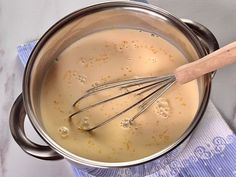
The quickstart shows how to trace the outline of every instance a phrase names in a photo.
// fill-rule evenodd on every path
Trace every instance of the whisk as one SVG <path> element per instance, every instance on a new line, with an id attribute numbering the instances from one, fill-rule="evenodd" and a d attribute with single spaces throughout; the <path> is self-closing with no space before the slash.
<path id="1" fill-rule="evenodd" d="M 79 114 L 97 106 L 104 104 L 111 101 L 128 95 L 134 93 L 141 95 L 145 93 L 149 93 L 147 95 L 131 105 L 120 112 L 95 125 L 91 127 L 78 127 L 81 129 L 87 131 L 91 131 L 103 126 L 130 110 L 136 107 L 139 109 L 136 114 L 127 120 L 131 124 L 137 118 L 155 102 L 172 86 L 176 83 L 180 84 L 184 84 L 188 82 L 198 78 L 204 74 L 209 73 L 226 65 L 233 64 L 231 63 L 236 62 L 236 42 L 233 42 L 214 52 L 196 61 L 183 65 L 179 67 L 171 74 L 161 76 L 151 77 L 138 78 L 109 83 L 103 84 L 87 90 L 85 94 L 74 102 L 73 107 L 74 107 L 81 101 L 86 99 L 91 96 L 103 91 L 114 88 L 122 89 L 125 88 L 134 88 L 126 92 L 115 95 L 108 98 L 91 104 L 87 106 L 80 109 L 69 116 L 69 120 L 73 119 Z"/>

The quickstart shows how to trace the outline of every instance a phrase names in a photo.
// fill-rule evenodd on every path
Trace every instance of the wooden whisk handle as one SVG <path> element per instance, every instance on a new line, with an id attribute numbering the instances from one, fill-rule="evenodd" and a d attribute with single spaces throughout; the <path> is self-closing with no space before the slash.
<path id="1" fill-rule="evenodd" d="M 183 84 L 198 78 L 199 77 L 205 74 L 213 71 L 235 62 L 236 62 L 236 41 L 232 43 L 231 43 L 204 57 L 198 60 L 181 66 L 176 69 L 174 73 L 177 81 L 178 83 Z"/>

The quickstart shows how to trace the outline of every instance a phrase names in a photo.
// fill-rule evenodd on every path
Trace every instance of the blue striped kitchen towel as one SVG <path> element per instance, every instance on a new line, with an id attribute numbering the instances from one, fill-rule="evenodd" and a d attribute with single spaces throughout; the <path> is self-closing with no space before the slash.
<path id="1" fill-rule="evenodd" d="M 204 116 L 199 125 L 192 136 L 188 145 L 180 155 L 173 161 L 169 164 L 165 165 L 166 161 L 160 161 L 159 167 L 163 167 L 158 169 L 153 168 L 154 172 L 150 177 L 214 177 L 236 177 L 236 136 L 226 123 L 215 107 L 214 104 L 210 101 Z M 25 66 L 31 52 L 37 41 L 33 41 L 28 43 L 21 45 L 17 47 L 19 58 Z M 75 169 L 75 173 L 82 177 L 92 177 L 89 175 L 85 174 L 79 170 Z M 125 176 L 125 173 L 130 173 L 126 171 L 119 176 Z"/>

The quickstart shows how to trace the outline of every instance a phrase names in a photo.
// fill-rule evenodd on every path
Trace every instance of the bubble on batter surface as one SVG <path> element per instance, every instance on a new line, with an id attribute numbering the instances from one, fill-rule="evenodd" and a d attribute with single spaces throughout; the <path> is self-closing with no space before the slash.
<path id="1" fill-rule="evenodd" d="M 102 84 L 100 83 L 102 82 L 96 81 L 90 86 L 93 88 L 97 87 Z"/>
<path id="2" fill-rule="evenodd" d="M 87 76 L 85 75 L 79 74 L 77 77 L 77 78 L 80 82 L 84 84 L 84 82 L 85 84 L 87 80 Z"/>
<path id="3" fill-rule="evenodd" d="M 68 137 L 69 135 L 69 129 L 67 127 L 63 126 L 59 128 L 58 131 L 61 137 L 64 138 Z"/>
<path id="4" fill-rule="evenodd" d="M 130 128 L 132 123 L 130 120 L 131 119 L 123 119 L 120 124 L 122 126 L 120 127 L 126 128 Z"/>
<path id="5" fill-rule="evenodd" d="M 159 98 L 154 105 L 155 112 L 163 118 L 168 118 L 170 114 L 170 106 L 169 102 L 167 98 Z"/>
<path id="6" fill-rule="evenodd" d="M 80 118 L 80 120 L 77 124 L 78 129 L 89 129 L 90 128 L 89 117 L 82 117 L 84 118 Z"/>

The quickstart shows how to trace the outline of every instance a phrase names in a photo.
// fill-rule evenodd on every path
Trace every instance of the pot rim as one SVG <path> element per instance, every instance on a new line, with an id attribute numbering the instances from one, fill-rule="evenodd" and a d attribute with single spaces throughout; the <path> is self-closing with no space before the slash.
<path id="1" fill-rule="evenodd" d="M 139 165 L 156 159 L 166 154 L 178 146 L 187 139 L 196 127 L 201 119 L 204 113 L 208 103 L 210 94 L 211 86 L 211 79 L 210 74 L 206 75 L 205 78 L 207 83 L 205 87 L 205 90 L 202 102 L 194 119 L 191 123 L 188 128 L 179 139 L 170 145 L 166 148 L 156 153 L 141 159 L 125 162 L 112 162 L 112 163 L 96 161 L 80 157 L 69 152 L 59 145 L 51 138 L 47 134 L 41 127 L 38 122 L 33 112 L 29 94 L 30 92 L 29 88 L 30 80 L 30 73 L 38 54 L 45 42 L 47 42 L 50 37 L 62 27 L 66 25 L 72 21 L 92 13 L 108 9 L 115 8 L 123 7 L 132 8 L 136 8 L 149 11 L 149 12 L 161 15 L 171 20 L 172 25 L 174 25 L 182 30 L 193 46 L 198 54 L 199 58 L 205 56 L 206 52 L 200 42 L 196 35 L 191 31 L 191 29 L 180 20 L 168 12 L 158 7 L 148 4 L 141 3 L 135 2 L 121 2 L 118 1 L 114 2 L 108 2 L 96 4 L 76 11 L 71 13 L 60 20 L 51 27 L 40 39 L 34 48 L 30 56 L 25 69 L 23 80 L 23 100 L 25 109 L 28 116 L 33 126 L 36 131 L 46 143 L 50 145 L 54 150 L 67 159 L 77 163 L 92 167 L 104 168 L 117 167 L 126 167 Z"/>

